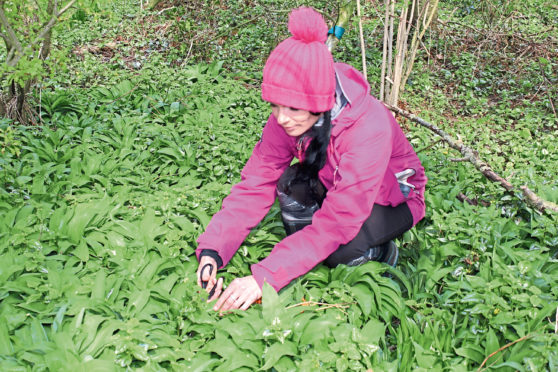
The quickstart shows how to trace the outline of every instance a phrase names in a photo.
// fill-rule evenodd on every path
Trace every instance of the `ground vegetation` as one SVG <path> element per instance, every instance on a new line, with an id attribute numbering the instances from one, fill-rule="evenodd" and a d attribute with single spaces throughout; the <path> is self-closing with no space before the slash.
<path id="1" fill-rule="evenodd" d="M 264 0 L 159 1 L 153 8 L 148 2 L 105 0 L 69 10 L 66 18 L 53 27 L 52 51 L 66 51 L 65 68 L 45 76 L 30 101 L 41 125 L 31 126 L 9 117 L 0 118 L 0 371 L 238 370 L 527 371 L 558 370 L 558 215 L 533 209 L 519 193 L 513 194 L 492 182 L 432 132 L 403 117 L 397 118 L 421 158 L 428 177 L 426 219 L 396 242 L 401 250 L 400 264 L 395 269 L 373 262 L 354 268 L 340 267 L 332 270 L 320 265 L 278 293 L 265 286 L 262 304 L 222 316 L 211 311 L 204 294 L 195 284 L 195 241 L 232 187 L 260 134 L 270 109 L 260 98 L 261 70 L 268 52 L 287 35 L 286 22 L 289 9 L 303 4 L 315 6 L 332 22 L 338 10 L 334 1 Z M 513 184 L 525 185 L 550 202 L 558 203 L 557 99 L 558 46 L 555 28 L 558 10 L 552 2 L 541 0 L 509 1 L 439 1 L 437 18 L 425 34 L 398 106 L 427 120 L 469 146 Z M 226 281 L 249 272 L 249 265 L 264 258 L 285 235 L 275 205 L 220 274 Z M 368 79 L 374 96 L 380 93 L 384 13 L 381 2 L 362 2 L 361 17 Z M 333 55 L 338 60 L 362 68 L 358 21 L 354 16 Z"/>

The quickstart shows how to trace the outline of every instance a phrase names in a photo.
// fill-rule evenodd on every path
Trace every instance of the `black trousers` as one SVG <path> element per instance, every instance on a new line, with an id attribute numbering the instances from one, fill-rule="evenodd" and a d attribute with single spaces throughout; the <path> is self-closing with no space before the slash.
<path id="1" fill-rule="evenodd" d="M 374 204 L 372 211 L 353 240 L 346 244 L 342 245 L 323 262 L 333 268 L 339 264 L 345 264 L 352 260 L 363 256 L 369 248 L 385 243 L 401 235 L 412 227 L 413 219 L 409 208 L 405 202 L 395 207 Z M 319 209 L 326 195 L 327 191 L 319 179 L 312 182 L 294 182 L 295 175 L 301 164 L 294 164 L 285 170 L 277 185 L 277 192 L 281 210 L 283 222 L 288 236 L 311 223 L 313 214 Z"/>

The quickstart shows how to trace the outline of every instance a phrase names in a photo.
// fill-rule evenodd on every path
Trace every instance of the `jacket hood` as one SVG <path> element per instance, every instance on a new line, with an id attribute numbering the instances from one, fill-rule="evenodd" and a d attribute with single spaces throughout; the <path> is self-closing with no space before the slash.
<path id="1" fill-rule="evenodd" d="M 336 72 L 337 82 L 347 100 L 347 104 L 340 113 L 333 123 L 332 135 L 336 135 L 344 129 L 353 123 L 367 111 L 367 105 L 363 101 L 367 100 L 370 95 L 370 86 L 362 74 L 352 66 L 344 63 L 335 63 L 334 67 Z"/>

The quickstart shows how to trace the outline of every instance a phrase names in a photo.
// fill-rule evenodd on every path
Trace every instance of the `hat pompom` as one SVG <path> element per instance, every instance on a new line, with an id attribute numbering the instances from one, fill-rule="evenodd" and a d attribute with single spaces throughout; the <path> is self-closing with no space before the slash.
<path id="1" fill-rule="evenodd" d="M 300 40 L 307 43 L 318 41 L 318 42 L 325 43 L 327 36 L 328 28 L 322 16 L 312 8 L 306 7 L 301 7 L 294 10 L 290 13 L 288 24 L 288 28 L 294 39 Z"/>

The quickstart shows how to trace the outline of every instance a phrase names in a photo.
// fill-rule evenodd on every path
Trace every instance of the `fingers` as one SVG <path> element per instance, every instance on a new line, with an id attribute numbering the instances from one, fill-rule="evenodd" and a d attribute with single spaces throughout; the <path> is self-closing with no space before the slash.
<path id="1" fill-rule="evenodd" d="M 233 281 L 222 294 L 219 298 L 213 309 L 216 311 L 220 311 L 218 310 L 224 311 L 228 310 L 229 306 L 225 306 L 225 304 L 229 304 L 230 306 L 230 302 L 235 300 L 233 299 L 236 298 L 232 296 L 234 291 L 234 289 L 233 285 L 234 281 Z"/>
<path id="2" fill-rule="evenodd" d="M 242 296 L 244 292 L 244 288 L 240 287 L 239 279 L 235 279 L 227 288 L 219 298 L 217 302 L 214 307 L 214 310 L 223 312 L 226 311 L 239 308 L 241 304 L 238 303 Z"/>
<path id="3" fill-rule="evenodd" d="M 223 293 L 223 281 L 221 277 L 218 281 L 217 280 L 215 293 L 210 300 L 218 299 L 213 308 L 216 311 L 224 312 L 236 309 L 246 310 L 256 301 L 261 297 L 262 293 L 256 281 L 252 276 L 242 278 L 238 278 L 232 281 Z"/>
<path id="4" fill-rule="evenodd" d="M 216 283 L 217 284 L 208 284 L 209 293 L 211 291 L 214 286 L 216 286 L 215 289 L 213 296 L 210 296 L 212 297 L 208 299 L 208 302 L 210 302 L 216 299 L 220 296 L 222 292 L 223 282 L 223 278 L 219 278 Z"/>
<path id="5" fill-rule="evenodd" d="M 248 309 L 254 302 L 258 300 L 258 297 L 256 296 L 251 296 L 248 300 L 247 299 L 241 307 L 239 309 L 244 311 Z"/>
<path id="6" fill-rule="evenodd" d="M 213 283 L 214 285 L 217 272 L 217 265 L 216 260 L 208 256 L 203 256 L 200 261 L 197 272 L 197 282 L 198 286 L 203 287 L 201 282 L 207 282 L 209 288 L 209 282 L 213 279 Z M 209 266 L 205 266 L 209 264 L 213 266 L 211 270 Z"/>
<path id="7" fill-rule="evenodd" d="M 216 276 L 216 274 L 215 265 L 214 265 L 212 270 L 208 269 L 202 270 L 201 274 L 200 272 L 201 280 L 203 281 L 207 281 L 214 280 Z"/>

